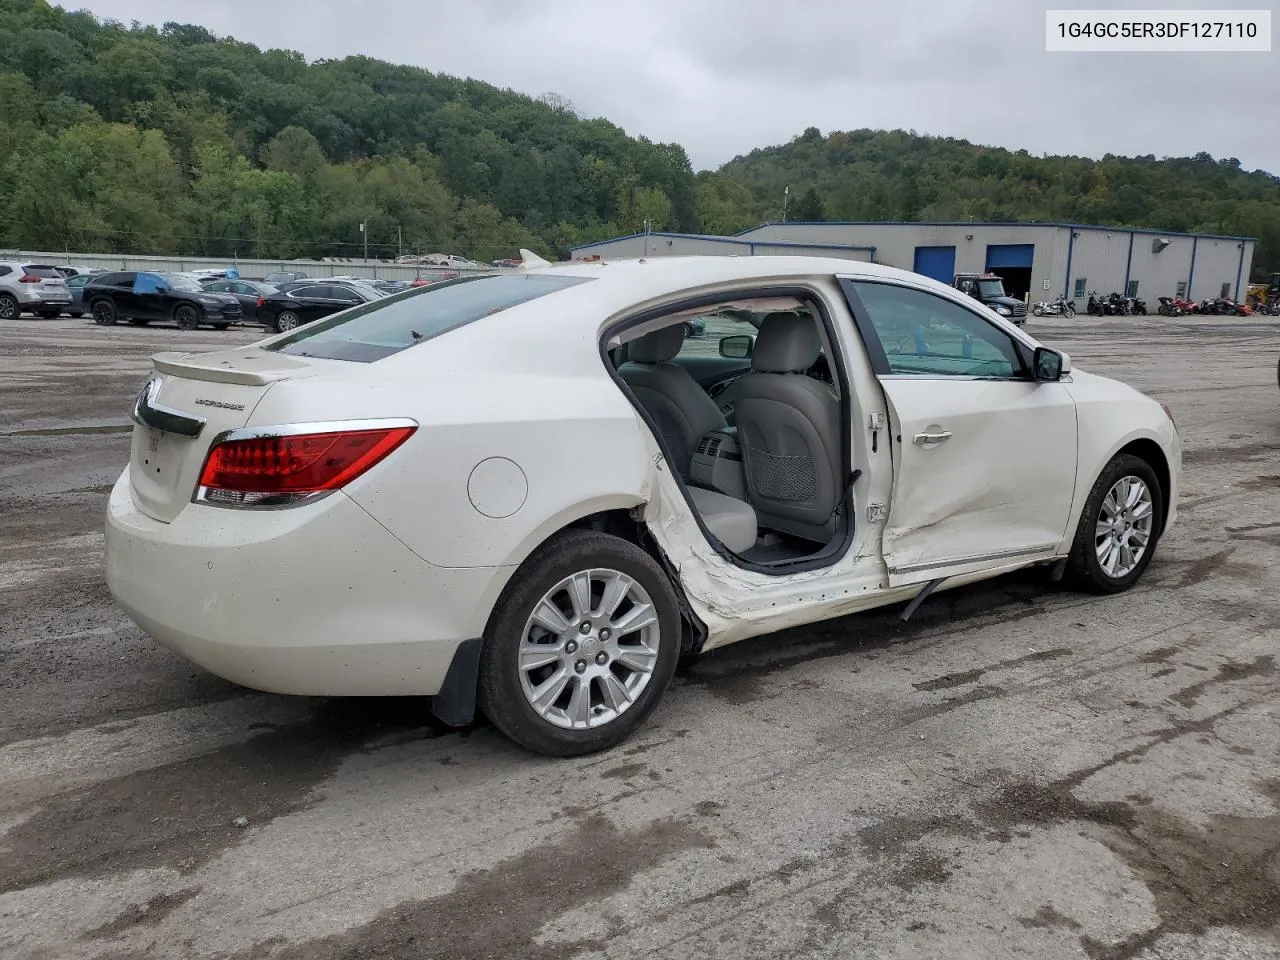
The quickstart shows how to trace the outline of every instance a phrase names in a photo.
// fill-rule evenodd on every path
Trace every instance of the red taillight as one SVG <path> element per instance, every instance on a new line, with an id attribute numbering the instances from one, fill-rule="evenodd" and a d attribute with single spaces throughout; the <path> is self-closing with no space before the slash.
<path id="1" fill-rule="evenodd" d="M 399 446 L 417 429 L 413 426 L 389 427 L 230 439 L 214 446 L 208 454 L 199 479 L 198 499 L 208 502 L 235 505 L 270 505 L 293 502 L 327 491 L 339 489 L 369 469 Z"/>
<path id="2" fill-rule="evenodd" d="M 256 306 L 260 308 L 264 306 L 266 301 L 263 297 L 259 297 L 256 301 Z"/>
<path id="3" fill-rule="evenodd" d="M 23 274 L 18 280 L 19 283 L 37 283 L 41 282 L 41 278 L 28 274 Z"/>

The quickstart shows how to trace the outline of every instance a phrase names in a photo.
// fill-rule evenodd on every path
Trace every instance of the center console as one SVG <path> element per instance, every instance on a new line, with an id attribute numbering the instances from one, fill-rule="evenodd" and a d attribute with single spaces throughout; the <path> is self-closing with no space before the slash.
<path id="1" fill-rule="evenodd" d="M 699 439 L 691 462 L 689 479 L 692 483 L 698 486 L 713 490 L 738 500 L 746 501 L 745 480 L 741 453 L 735 429 L 731 428 L 709 432 Z"/>

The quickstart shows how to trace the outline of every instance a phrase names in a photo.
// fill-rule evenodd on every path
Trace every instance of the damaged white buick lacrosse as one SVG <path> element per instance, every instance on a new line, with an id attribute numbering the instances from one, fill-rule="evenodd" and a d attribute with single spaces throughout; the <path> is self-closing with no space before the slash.
<path id="1" fill-rule="evenodd" d="M 198 355 L 163 353 L 135 405 L 131 461 L 110 495 L 106 548 L 108 585 L 123 608 L 151 636 L 218 675 L 256 689 L 306 695 L 426 695 L 446 723 L 467 724 L 477 708 L 520 745 L 551 755 L 575 755 L 614 746 L 644 722 L 667 688 L 679 657 L 788 627 L 910 600 L 905 616 L 930 593 L 1036 564 L 1089 590 L 1118 593 L 1136 583 L 1175 516 L 1182 447 L 1167 409 L 1123 384 L 1071 368 L 1070 360 L 954 289 L 916 274 L 867 263 L 802 257 L 698 257 L 550 265 L 528 254 L 521 271 L 458 278 L 357 307 L 251 346 Z"/>

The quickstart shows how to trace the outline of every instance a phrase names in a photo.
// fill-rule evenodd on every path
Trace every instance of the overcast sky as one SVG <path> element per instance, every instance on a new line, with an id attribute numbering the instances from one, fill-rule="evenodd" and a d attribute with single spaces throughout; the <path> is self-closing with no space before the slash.
<path id="1" fill-rule="evenodd" d="M 260 46 L 296 49 L 312 60 L 359 54 L 486 81 L 536 96 L 550 90 L 571 99 L 581 115 L 606 117 L 635 135 L 684 144 L 696 169 L 711 168 L 751 149 L 785 142 L 811 125 L 826 132 L 853 128 L 908 129 L 1039 153 L 1191 155 L 1201 150 L 1280 174 L 1280 137 L 1275 104 L 1280 85 L 1280 53 L 1218 54 L 1078 54 L 1045 52 L 1045 8 L 1134 7 L 1139 3 L 1043 4 L 1017 0 L 635 0 L 619 3 L 572 0 L 365 0 L 358 4 L 301 0 L 60 0 L 124 22 L 188 21 Z M 1155 8 L 1267 8 L 1275 2 L 1163 1 Z"/>

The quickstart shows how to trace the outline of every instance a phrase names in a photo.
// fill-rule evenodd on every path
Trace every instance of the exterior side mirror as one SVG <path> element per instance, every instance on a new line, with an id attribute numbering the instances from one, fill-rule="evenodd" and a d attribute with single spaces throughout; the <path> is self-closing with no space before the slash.
<path id="1" fill-rule="evenodd" d="M 1069 370 L 1065 355 L 1057 351 L 1043 347 L 1036 347 L 1033 359 L 1033 376 L 1036 381 L 1047 381 L 1052 382 L 1060 380 L 1063 374 Z"/>
<path id="2" fill-rule="evenodd" d="M 721 338 L 719 342 L 719 353 L 721 357 L 729 359 L 747 359 L 753 356 L 755 337 L 750 335 L 735 335 Z"/>

